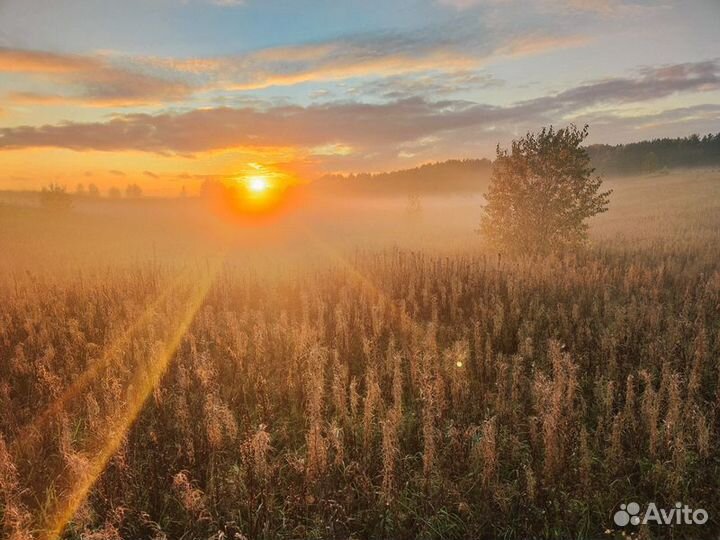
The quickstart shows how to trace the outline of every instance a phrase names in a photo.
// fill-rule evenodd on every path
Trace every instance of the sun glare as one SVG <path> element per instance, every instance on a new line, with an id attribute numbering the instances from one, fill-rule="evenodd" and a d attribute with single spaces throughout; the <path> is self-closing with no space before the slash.
<path id="1" fill-rule="evenodd" d="M 267 178 L 260 176 L 254 176 L 248 178 L 247 183 L 248 189 L 252 192 L 258 194 L 262 193 L 267 190 L 269 186 Z"/>
<path id="2" fill-rule="evenodd" d="M 249 163 L 245 169 L 238 171 L 233 175 L 227 177 L 227 182 L 219 189 L 214 202 L 218 204 L 218 209 L 223 208 L 230 211 L 230 217 L 245 220 L 249 218 L 253 224 L 265 223 L 265 218 L 275 218 L 283 210 L 288 208 L 290 204 L 294 205 L 297 199 L 295 192 L 291 188 L 293 184 L 294 177 L 286 172 L 277 170 L 255 163 Z"/>

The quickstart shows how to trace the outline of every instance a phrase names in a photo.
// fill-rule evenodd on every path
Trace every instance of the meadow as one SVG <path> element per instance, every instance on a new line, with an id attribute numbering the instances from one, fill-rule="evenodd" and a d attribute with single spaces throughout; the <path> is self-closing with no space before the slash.
<path id="1" fill-rule="evenodd" d="M 720 533 L 720 427 L 720 170 L 693 169 L 662 175 L 608 179 L 614 191 L 609 212 L 592 220 L 590 246 L 572 253 L 513 258 L 487 250 L 476 231 L 481 200 L 465 196 L 422 200 L 422 210 L 408 213 L 403 199 L 358 203 L 357 207 L 329 210 L 319 203 L 255 228 L 218 221 L 186 201 L 96 203 L 59 217 L 31 207 L 0 206 L 0 537 L 16 540 L 34 538 L 134 539 L 369 538 L 500 538 L 696 537 Z M 620 504 L 631 501 L 670 507 L 677 501 L 708 511 L 709 521 L 699 529 L 685 526 L 616 528 L 611 518 Z"/>

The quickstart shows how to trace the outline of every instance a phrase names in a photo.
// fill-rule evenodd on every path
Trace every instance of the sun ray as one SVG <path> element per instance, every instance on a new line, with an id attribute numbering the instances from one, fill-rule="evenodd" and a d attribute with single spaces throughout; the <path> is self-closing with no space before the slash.
<path id="1" fill-rule="evenodd" d="M 379 287 L 353 264 L 347 258 L 341 251 L 322 239 L 313 229 L 306 225 L 302 225 L 301 228 L 310 240 L 327 256 L 336 264 L 342 268 L 359 284 L 361 288 L 368 292 L 377 299 L 390 306 L 390 309 L 407 324 L 417 331 L 422 331 L 422 325 L 413 319 L 407 311 L 399 309 L 395 301 L 391 298 Z"/>
<path id="2" fill-rule="evenodd" d="M 90 385 L 110 367 L 114 358 L 112 352 L 127 345 L 132 336 L 149 322 L 158 307 L 187 279 L 189 270 L 185 269 L 172 279 L 168 284 L 143 310 L 136 320 L 106 346 L 103 355 L 77 377 L 69 387 L 42 412 L 20 430 L 18 435 L 12 442 L 13 454 L 23 450 L 32 439 L 34 435 L 42 432 L 47 426 L 50 420 L 59 414 Z"/>
<path id="3" fill-rule="evenodd" d="M 127 384 L 128 402 L 123 411 L 108 423 L 96 447 L 88 452 L 91 456 L 87 467 L 78 477 L 71 480 L 71 486 L 47 514 L 41 536 L 42 540 L 54 540 L 58 538 L 77 511 L 121 445 L 127 433 L 142 410 L 147 399 L 160 382 L 191 323 L 204 300 L 222 264 L 222 259 L 218 259 L 203 275 L 201 279 L 187 283 L 183 288 L 186 295 L 184 306 L 168 324 L 168 335 L 159 351 L 150 358 L 146 365 L 137 365 L 132 380 Z"/>

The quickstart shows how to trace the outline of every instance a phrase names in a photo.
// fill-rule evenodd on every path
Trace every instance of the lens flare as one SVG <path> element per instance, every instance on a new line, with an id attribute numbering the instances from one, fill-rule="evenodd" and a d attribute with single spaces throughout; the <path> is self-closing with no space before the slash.
<path id="1" fill-rule="evenodd" d="M 160 383 L 194 318 L 221 268 L 224 256 L 210 262 L 206 270 L 180 286 L 176 291 L 177 299 L 181 308 L 168 320 L 164 338 L 158 342 L 152 354 L 147 358 L 138 359 L 138 364 L 134 366 L 126 390 L 127 401 L 118 411 L 116 415 L 109 419 L 94 444 L 90 444 L 83 453 L 88 458 L 87 467 L 74 477 L 69 477 L 71 484 L 64 492 L 62 498 L 56 501 L 49 497 L 45 504 L 44 526 L 38 531 L 41 540 L 56 540 L 61 537 L 65 528 L 83 503 L 112 458 L 121 446 L 126 436 L 152 393 Z"/>

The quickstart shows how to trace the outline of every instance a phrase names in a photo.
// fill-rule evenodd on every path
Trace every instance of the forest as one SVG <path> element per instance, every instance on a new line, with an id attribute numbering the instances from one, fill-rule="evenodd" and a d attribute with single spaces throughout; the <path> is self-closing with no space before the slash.
<path id="1" fill-rule="evenodd" d="M 345 175 L 325 175 L 316 182 L 312 189 L 326 193 L 364 195 L 428 195 L 437 194 L 483 192 L 488 185 L 492 169 L 492 161 L 485 159 L 462 159 L 427 164 L 414 168 L 382 173 L 360 173 Z M 615 176 L 656 173 L 667 169 L 720 166 L 720 133 L 702 136 L 694 135 L 688 137 L 657 139 L 618 145 L 594 144 L 587 147 L 593 166 L 598 174 Z"/>

